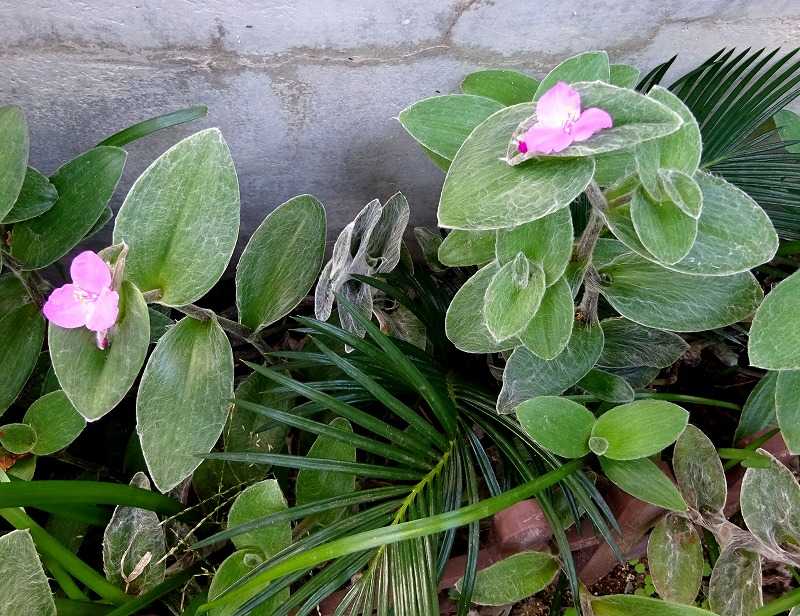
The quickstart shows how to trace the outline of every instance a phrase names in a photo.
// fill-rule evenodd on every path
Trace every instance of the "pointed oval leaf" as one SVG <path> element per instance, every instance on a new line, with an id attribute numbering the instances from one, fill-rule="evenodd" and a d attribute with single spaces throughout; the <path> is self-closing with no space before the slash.
<path id="1" fill-rule="evenodd" d="M 738 548 L 732 544 L 726 547 L 720 554 L 713 568 L 709 582 L 708 600 L 710 608 L 720 616 L 750 616 L 763 605 L 761 559 L 757 553 L 744 549 Z"/>
<path id="2" fill-rule="evenodd" d="M 56 608 L 49 584 L 34 543 L 29 530 L 16 530 L 0 536 L 0 595 L 3 599 L 0 612 L 8 616 L 56 616 Z"/>
<path id="3" fill-rule="evenodd" d="M 679 336 L 673 333 L 646 327 L 624 318 L 609 318 L 600 322 L 604 332 L 605 344 L 597 365 L 606 368 L 624 368 L 646 366 L 658 368 L 666 368 L 672 365 L 689 349 L 689 345 Z"/>
<path id="4" fill-rule="evenodd" d="M 116 407 L 133 385 L 144 363 L 150 341 L 150 326 L 148 309 L 141 292 L 130 282 L 124 281 L 120 289 L 120 309 L 118 321 L 110 333 L 110 346 L 104 350 L 98 349 L 94 333 L 85 328 L 65 329 L 51 323 L 49 327 L 48 343 L 53 367 L 61 387 L 76 409 L 89 421 L 96 421 Z"/>
<path id="5" fill-rule="evenodd" d="M 55 204 L 43 214 L 14 226 L 11 244 L 11 254 L 27 269 L 39 269 L 51 264 L 65 255 L 85 237 L 103 213 L 115 190 L 122 173 L 126 158 L 126 151 L 113 147 L 103 146 L 91 149 L 59 168 L 50 180 L 57 190 L 58 198 Z"/>
<path id="6" fill-rule="evenodd" d="M 279 486 L 277 480 L 271 479 L 252 484 L 243 490 L 236 498 L 228 513 L 227 525 L 229 529 L 283 510 L 287 509 L 287 503 Z M 292 532 L 289 520 L 273 524 L 233 537 L 232 541 L 237 549 L 255 548 L 259 550 L 264 558 L 269 558 L 292 543 Z"/>
<path id="7" fill-rule="evenodd" d="M 758 308 L 754 317 L 750 330 L 748 344 L 748 353 L 751 365 L 772 370 L 793 370 L 800 369 L 800 333 L 795 325 L 795 316 L 800 305 L 800 272 L 795 272 L 772 289 Z"/>
<path id="8" fill-rule="evenodd" d="M 702 152 L 702 138 L 698 123 L 693 114 L 682 100 L 668 89 L 656 85 L 648 92 L 648 96 L 657 101 L 677 114 L 682 120 L 681 127 L 673 133 L 658 140 L 659 160 L 659 168 L 676 170 L 691 175 L 697 170 Z"/>
<path id="9" fill-rule="evenodd" d="M 164 558 L 166 551 L 166 542 L 165 531 L 155 512 L 135 507 L 117 506 L 104 532 L 103 541 L 103 566 L 107 579 L 132 594 L 140 594 L 149 590 L 164 581 L 166 566 Z M 138 471 L 130 481 L 131 486 L 150 491 L 150 482 L 144 473 Z"/>
<path id="10" fill-rule="evenodd" d="M 616 460 L 631 460 L 646 457 L 657 453 L 674 442 L 686 428 L 689 415 L 686 410 L 675 404 L 663 400 L 643 399 L 615 407 L 599 417 L 593 428 L 592 436 L 608 440 L 608 449 L 603 455 Z"/>
<path id="11" fill-rule="evenodd" d="M 499 342 L 514 336 L 523 330 L 538 309 L 545 291 L 545 273 L 539 265 L 530 261 L 521 251 L 515 259 L 508 262 L 499 269 L 490 282 L 484 298 L 483 313 L 487 328 L 494 339 Z"/>
<path id="12" fill-rule="evenodd" d="M 610 67 L 607 53 L 603 51 L 588 51 L 570 57 L 564 60 L 551 70 L 540 83 L 533 100 L 537 100 L 546 92 L 561 81 L 571 84 L 586 81 L 610 81 Z M 585 108 L 589 105 L 581 105 Z"/>
<path id="13" fill-rule="evenodd" d="M 139 387 L 136 404 L 137 430 L 146 464 L 155 485 L 162 493 L 172 489 L 192 473 L 219 439 L 233 398 L 233 359 L 230 344 L 216 320 L 210 319 L 203 321 L 185 317 L 167 332 L 158 342 L 144 369 Z"/>
<path id="14" fill-rule="evenodd" d="M 470 353 L 491 353 L 514 348 L 517 344 L 516 340 L 496 341 L 490 332 L 483 317 L 483 308 L 486 292 L 495 275 L 500 268 L 497 263 L 493 261 L 474 274 L 459 290 L 453 298 L 447 311 L 445 321 L 445 329 L 448 339 L 460 350 Z"/>
<path id="15" fill-rule="evenodd" d="M 622 490 L 640 500 L 671 511 L 687 511 L 687 505 L 672 481 L 655 463 L 648 458 L 621 460 L 616 460 L 604 455 L 599 457 L 600 464 L 605 476 Z"/>
<path id="16" fill-rule="evenodd" d="M 468 94 L 452 94 L 427 98 L 415 103 L 400 112 L 398 119 L 410 136 L 430 151 L 447 160 L 452 161 L 458 150 L 473 130 L 491 115 L 505 106 L 490 98 Z"/>
<path id="17" fill-rule="evenodd" d="M 240 550 L 227 557 L 217 569 L 211 582 L 208 593 L 209 601 L 217 598 L 228 588 L 252 571 L 263 562 L 261 557 L 251 552 Z M 272 616 L 288 599 L 291 591 L 287 588 L 282 590 L 266 601 L 248 611 L 249 616 Z M 234 616 L 247 600 L 234 601 L 223 606 L 214 608 L 209 611 L 209 616 Z"/>
<path id="18" fill-rule="evenodd" d="M 36 445 L 37 441 L 37 434 L 34 428 L 27 424 L 23 423 L 12 423 L 0 426 L 0 445 L 11 454 L 20 455 L 30 453 Z"/>
<path id="19" fill-rule="evenodd" d="M 778 372 L 775 383 L 774 398 L 775 418 L 787 447 L 792 454 L 797 455 L 800 451 L 800 370 L 783 370 Z"/>
<path id="20" fill-rule="evenodd" d="M 12 208 L 1 222 L 5 224 L 10 224 L 33 218 L 42 214 L 53 207 L 58 197 L 58 193 L 55 187 L 48 178 L 32 167 L 28 167 L 23 184 L 17 199 Z"/>
<path id="21" fill-rule="evenodd" d="M 675 444 L 672 461 L 674 474 L 681 492 L 688 505 L 707 519 L 716 520 L 724 519 L 722 512 L 727 499 L 727 484 L 724 469 L 713 443 L 701 430 L 692 425 L 688 425 Z"/>
<path id="22" fill-rule="evenodd" d="M 698 220 L 697 236 L 688 254 L 676 263 L 663 265 L 668 269 L 687 274 L 711 276 L 726 276 L 747 271 L 772 259 L 778 249 L 778 236 L 769 218 L 762 208 L 744 192 L 721 178 L 699 171 L 693 176 L 702 193 L 702 211 Z M 630 207 L 624 204 L 613 208 L 605 215 L 609 226 L 616 237 L 632 250 L 647 259 L 655 260 L 639 240 L 632 222 Z"/>
<path id="23" fill-rule="evenodd" d="M 532 551 L 526 551 L 512 555 L 481 570 L 476 574 L 471 602 L 478 605 L 499 606 L 516 603 L 533 595 L 547 587 L 553 580 L 560 567 L 558 559 L 551 554 Z M 463 582 L 463 578 L 456 582 L 456 590 L 460 592 Z"/>
<path id="24" fill-rule="evenodd" d="M 355 491 L 355 476 L 351 474 L 329 471 L 303 469 L 298 472 L 295 488 L 296 505 L 302 505 L 311 503 L 315 501 L 342 495 Z M 323 435 L 319 435 L 307 453 L 307 457 L 328 459 L 349 462 L 356 462 L 356 448 L 345 442 Z M 344 513 L 344 509 L 338 509 L 319 514 L 314 517 L 314 521 L 322 525 L 327 525 L 335 521 Z M 337 429 L 352 431 L 352 427 L 349 421 L 340 417 L 331 421 L 330 426 Z"/>
<path id="25" fill-rule="evenodd" d="M 310 195 L 300 195 L 281 205 L 270 213 L 252 235 L 241 256 L 236 271 L 236 300 L 240 322 L 254 330 L 268 326 L 286 315 L 300 303 L 315 282 L 323 261 L 326 235 L 326 222 L 325 211 L 321 203 Z"/>
<path id="26" fill-rule="evenodd" d="M 37 400 L 29 407 L 24 416 L 23 422 L 29 425 L 35 430 L 37 437 L 36 443 L 31 452 L 36 455 L 48 455 L 64 449 L 78 437 L 86 426 L 86 421 L 74 407 L 63 391 L 57 390 L 46 394 Z"/>
<path id="27" fill-rule="evenodd" d="M 141 291 L 161 290 L 160 303 L 173 306 L 191 303 L 203 296 L 219 279 L 227 266 L 235 246 L 239 227 L 239 190 L 236 172 L 228 147 L 219 129 L 211 128 L 191 135 L 174 145 L 151 164 L 132 186 L 116 218 L 113 236 L 114 244 L 125 242 L 130 247 L 126 262 L 126 275 Z"/>
<path id="28" fill-rule="evenodd" d="M 499 413 L 511 413 L 522 402 L 538 396 L 559 395 L 577 383 L 595 364 L 601 352 L 603 344 L 603 332 L 599 325 L 588 326 L 580 323 L 575 323 L 569 342 L 563 351 L 552 360 L 541 359 L 524 347 L 517 347 L 507 362 L 503 375 L 503 386 L 497 400 L 497 409 Z"/>
<path id="29" fill-rule="evenodd" d="M 544 271 L 546 279 L 546 286 L 551 286 L 562 277 L 571 258 L 573 246 L 573 231 L 572 218 L 569 208 L 564 208 L 540 219 L 511 228 L 498 230 L 496 234 L 496 257 L 501 266 L 515 258 L 519 252 L 523 252 L 529 260 L 540 265 Z"/>
<path id="30" fill-rule="evenodd" d="M 475 265 L 482 265 L 491 261 L 495 258 L 495 231 L 469 231 L 454 229 L 448 233 L 438 249 L 438 259 L 442 264 L 452 267 L 457 267 Z"/>
<path id="31" fill-rule="evenodd" d="M 539 84 L 538 80 L 520 72 L 508 69 L 488 69 L 471 73 L 461 82 L 461 89 L 464 94 L 468 94 L 486 97 L 507 106 L 532 101 Z"/>
<path id="32" fill-rule="evenodd" d="M 541 158 L 523 165 L 511 166 L 505 160 L 508 141 L 518 124 L 532 113 L 532 104 L 522 104 L 503 109 L 492 115 L 472 132 L 454 158 L 444 182 L 438 209 L 439 227 L 472 230 L 491 230 L 530 222 L 567 206 L 586 188 L 594 173 L 594 161 L 588 158 L 570 159 Z"/>
<path id="33" fill-rule="evenodd" d="M 704 566 L 703 547 L 698 533 L 693 524 L 683 517 L 675 514 L 667 514 L 657 523 L 650 536 L 647 547 L 648 564 L 653 583 L 660 597 L 668 601 L 690 605 L 694 603 L 701 586 Z"/>
<path id="34" fill-rule="evenodd" d="M 768 546 L 781 550 L 788 550 L 796 555 L 800 544 L 800 485 L 790 470 L 771 455 L 763 450 L 758 451 L 769 458 L 770 464 L 768 468 L 747 468 L 742 484 L 740 500 L 741 512 L 748 530 L 758 539 Z"/>
<path id="35" fill-rule="evenodd" d="M 648 252 L 660 263 L 673 264 L 679 261 L 689 253 L 697 237 L 698 221 L 685 213 L 676 204 L 667 200 L 658 202 L 652 201 L 641 189 L 634 192 L 630 205 L 630 214 L 632 223 L 639 239 Z"/>
<path id="36" fill-rule="evenodd" d="M 742 409 L 734 439 L 735 443 L 748 436 L 754 436 L 759 433 L 777 425 L 776 408 L 776 387 L 778 376 L 783 372 L 773 371 L 765 374 L 751 391 Z"/>
<path id="37" fill-rule="evenodd" d="M 609 595 L 600 597 L 591 597 L 591 605 L 594 616 L 715 616 L 714 613 L 697 607 L 674 603 L 648 597 L 632 595 Z"/>
<path id="38" fill-rule="evenodd" d="M 699 218 L 702 212 L 703 202 L 703 193 L 699 185 L 692 176 L 676 170 L 668 169 L 660 169 L 658 173 L 658 179 L 663 190 L 664 195 L 687 215 L 695 219 Z"/>
<path id="39" fill-rule="evenodd" d="M 595 420 L 594 415 L 582 405 L 568 399 L 555 396 L 539 396 L 521 403 L 516 409 L 516 415 L 522 427 L 538 444 L 557 455 L 567 458 L 579 458 L 589 453 L 588 442 Z"/>
<path id="40" fill-rule="evenodd" d="M 561 353 L 569 342 L 574 322 L 574 315 L 575 309 L 571 290 L 566 278 L 562 278 L 554 284 L 546 289 L 538 310 L 518 337 L 521 343 L 530 351 L 542 359 L 547 360 L 553 359 Z"/>
<path id="41" fill-rule="evenodd" d="M 0 152 L 0 222 L 4 219 L 11 209 L 17 199 L 24 182 L 29 153 L 29 134 L 27 122 L 24 113 L 19 106 L 2 106 L 0 110 L 0 143 L 4 144 Z"/>
<path id="42" fill-rule="evenodd" d="M 0 316 L 0 366 L 4 366 L 0 374 L 0 416 L 14 402 L 30 376 L 38 360 L 44 338 L 45 322 L 38 307 L 33 304 L 23 304 Z"/>
<path id="43" fill-rule="evenodd" d="M 600 400 L 617 404 L 630 402 L 634 400 L 634 391 L 630 384 L 621 376 L 596 368 L 592 368 L 576 385 L 576 387 L 594 396 Z"/>
<path id="44" fill-rule="evenodd" d="M 602 277 L 601 292 L 615 310 L 628 319 L 645 326 L 679 332 L 702 331 L 726 326 L 739 321 L 753 313 L 763 297 L 763 291 L 755 278 L 748 272 L 725 276 L 699 276 L 677 273 L 631 253 L 619 257 L 599 268 Z"/>
<path id="45" fill-rule="evenodd" d="M 624 88 L 634 88 L 639 80 L 640 74 L 640 70 L 634 66 L 623 64 L 610 64 L 610 77 L 609 82 L 613 85 Z"/>

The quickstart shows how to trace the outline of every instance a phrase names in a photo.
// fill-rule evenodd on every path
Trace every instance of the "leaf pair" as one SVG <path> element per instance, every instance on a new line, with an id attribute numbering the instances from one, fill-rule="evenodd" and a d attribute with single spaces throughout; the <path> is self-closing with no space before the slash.
<path id="1" fill-rule="evenodd" d="M 57 390 L 46 394 L 34 402 L 26 412 L 21 423 L 9 424 L 0 427 L 0 445 L 10 453 L 19 455 L 29 453 L 36 455 L 48 455 L 64 449 L 78 437 L 87 423 L 71 404 L 63 391 Z"/>

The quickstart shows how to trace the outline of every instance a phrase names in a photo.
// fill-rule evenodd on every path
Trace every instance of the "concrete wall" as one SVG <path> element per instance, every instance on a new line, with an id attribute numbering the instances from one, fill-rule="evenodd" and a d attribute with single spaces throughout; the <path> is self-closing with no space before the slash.
<path id="1" fill-rule="evenodd" d="M 393 118 L 403 107 L 422 97 L 454 91 L 465 74 L 477 68 L 512 67 L 540 75 L 564 57 L 586 49 L 606 48 L 613 61 L 634 63 L 645 70 L 679 52 L 677 71 L 689 68 L 723 46 L 792 47 L 800 40 L 800 1 L 796 0 L 331 0 L 52 0 L 0 0 L 0 104 L 17 103 L 26 109 L 32 129 L 32 163 L 46 173 L 115 130 L 146 117 L 196 103 L 208 104 L 208 120 L 152 137 L 131 147 L 131 154 L 116 204 L 146 165 L 176 139 L 205 126 L 220 125 L 236 160 L 242 189 L 243 239 L 271 209 L 297 193 L 311 192 L 327 205 L 332 236 L 369 200 L 403 190 L 412 204 L 412 224 L 432 224 L 442 177 Z"/>

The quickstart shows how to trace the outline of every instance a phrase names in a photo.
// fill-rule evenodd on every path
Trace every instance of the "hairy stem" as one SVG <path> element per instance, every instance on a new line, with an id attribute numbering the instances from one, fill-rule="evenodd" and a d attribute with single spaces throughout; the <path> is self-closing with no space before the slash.
<path id="1" fill-rule="evenodd" d="M 194 304 L 187 304 L 175 307 L 175 309 L 192 318 L 200 320 L 208 320 L 212 318 L 216 319 L 222 329 L 232 336 L 245 342 L 257 349 L 260 353 L 265 354 L 271 351 L 267 346 L 253 330 L 237 322 L 218 315 L 212 310 L 200 307 Z"/>
<path id="2" fill-rule="evenodd" d="M 584 293 L 577 311 L 578 318 L 588 323 L 594 323 L 597 319 L 597 309 L 599 297 L 599 288 L 600 278 L 598 272 L 591 263 L 592 254 L 605 224 L 603 214 L 608 208 L 608 203 L 598 184 L 593 179 L 584 191 L 591 205 L 591 210 L 588 222 L 576 246 L 575 256 L 579 263 L 587 264 L 583 282 L 584 286 Z"/>

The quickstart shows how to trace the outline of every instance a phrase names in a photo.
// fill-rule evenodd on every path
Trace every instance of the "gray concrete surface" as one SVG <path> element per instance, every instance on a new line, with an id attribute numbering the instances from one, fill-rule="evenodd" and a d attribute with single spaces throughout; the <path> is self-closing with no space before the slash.
<path id="1" fill-rule="evenodd" d="M 455 90 L 464 74 L 477 68 L 512 67 L 540 75 L 564 57 L 586 49 L 606 48 L 613 61 L 634 63 L 645 70 L 678 52 L 677 70 L 687 69 L 723 46 L 792 47 L 800 41 L 800 1 L 796 0 L 493 0 L 60 0 L 0 0 L 0 104 L 17 103 L 26 109 L 32 129 L 32 164 L 48 172 L 115 130 L 146 117 L 198 102 L 209 105 L 208 120 L 152 137 L 134 146 L 115 203 L 119 204 L 129 185 L 151 160 L 180 137 L 205 126 L 219 125 L 230 145 L 240 174 L 243 210 L 243 240 L 271 209 L 297 193 L 311 192 L 327 205 L 332 236 L 369 200 L 403 190 L 412 205 L 412 224 L 433 224 L 441 175 L 393 119 L 402 108 L 419 98 Z"/>

